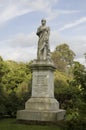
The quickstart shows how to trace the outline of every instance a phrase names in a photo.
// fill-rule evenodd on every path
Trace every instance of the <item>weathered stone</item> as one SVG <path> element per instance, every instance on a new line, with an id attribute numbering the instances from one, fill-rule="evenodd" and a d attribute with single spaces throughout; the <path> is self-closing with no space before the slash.
<path id="1" fill-rule="evenodd" d="M 55 67 L 51 65 L 50 67 L 50 64 L 46 64 L 46 62 L 42 62 L 42 64 L 40 61 L 40 65 L 38 61 L 35 61 L 35 64 L 32 64 L 33 73 L 33 77 L 32 80 L 33 78 L 32 83 L 32 97 L 45 97 L 43 98 L 48 97 L 54 97 L 54 77 L 53 72 L 55 69 Z"/>
<path id="2" fill-rule="evenodd" d="M 35 111 L 21 110 L 22 111 L 18 111 L 17 116 L 18 118 L 17 119 L 19 120 L 23 120 L 26 121 L 24 120 L 28 121 L 26 120 L 31 121 L 53 121 L 62 120 L 64 117 L 65 111 L 64 110 L 62 111 L 57 111 L 59 112 L 55 111 Z"/>
<path id="3" fill-rule="evenodd" d="M 46 98 L 31 98 L 26 102 L 25 107 L 27 110 L 36 111 L 58 111 L 59 109 L 59 104 L 55 98 L 48 98 L 44 97 Z"/>
<path id="4" fill-rule="evenodd" d="M 17 112 L 17 119 L 19 120 L 38 121 L 55 121 L 64 119 L 65 111 L 66 110 L 63 110 L 59 109 L 59 103 L 54 97 L 54 72 L 56 68 L 55 67 L 51 59 L 49 58 L 48 57 L 49 52 L 49 48 L 46 48 L 47 47 L 44 43 L 49 44 L 48 41 L 50 39 L 45 40 L 45 37 L 46 31 L 50 31 L 45 28 L 47 28 L 44 24 L 43 27 L 40 28 L 37 33 L 38 37 L 40 34 L 40 29 L 41 31 L 43 30 L 41 39 L 39 39 L 38 47 L 38 51 L 37 60 L 33 60 L 32 65 L 31 63 L 32 73 L 32 92 L 31 97 L 25 104 L 25 110 L 21 110 Z M 40 49 L 42 46 L 45 47 L 43 48 L 44 50 L 43 54 Z M 49 37 L 49 32 L 47 32 L 47 37 Z M 46 49 L 47 52 L 45 54 L 45 49 Z M 41 52 L 41 57 L 40 55 Z M 41 43 L 41 47 L 40 45 Z"/>
<path id="5" fill-rule="evenodd" d="M 36 61 L 33 61 L 32 66 L 33 75 L 32 80 L 32 95 L 30 99 L 25 103 L 25 110 L 18 111 L 17 114 L 17 119 L 20 120 L 29 120 L 46 121 L 51 121 L 62 120 L 64 118 L 65 110 L 60 110 L 59 107 L 59 103 L 54 97 L 54 75 L 53 75 L 55 68 L 53 64 L 45 61 L 39 62 L 38 60 L 34 60 Z"/>
<path id="6" fill-rule="evenodd" d="M 37 55 L 37 59 L 40 60 L 44 60 L 48 59 L 46 60 L 50 59 L 50 52 L 49 41 L 50 29 L 47 25 L 46 27 L 46 21 L 47 20 L 43 19 L 41 21 L 41 26 L 38 27 L 37 31 L 36 35 L 37 34 L 39 38 L 38 43 Z"/>

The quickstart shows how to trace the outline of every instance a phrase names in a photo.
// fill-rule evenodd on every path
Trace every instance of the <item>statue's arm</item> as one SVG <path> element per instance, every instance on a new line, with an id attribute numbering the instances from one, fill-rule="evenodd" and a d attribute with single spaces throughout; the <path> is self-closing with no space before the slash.
<path id="1" fill-rule="evenodd" d="M 37 33 L 36 33 L 39 37 L 40 33 L 41 33 L 48 30 L 45 25 L 44 27 L 42 26 L 41 26 L 37 29 Z"/>
<path id="2" fill-rule="evenodd" d="M 40 26 L 37 30 L 37 33 L 35 33 L 39 36 L 42 31 Z"/>

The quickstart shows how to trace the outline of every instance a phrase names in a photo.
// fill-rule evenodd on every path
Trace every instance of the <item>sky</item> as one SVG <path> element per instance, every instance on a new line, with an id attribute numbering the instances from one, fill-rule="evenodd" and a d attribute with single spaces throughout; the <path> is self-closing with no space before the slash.
<path id="1" fill-rule="evenodd" d="M 37 55 L 37 48 L 38 38 L 36 34 L 37 29 L 40 25 L 41 23 L 41 19 L 45 18 L 47 21 L 47 26 L 49 26 L 51 31 L 50 34 L 50 40 L 49 38 L 50 47 L 51 51 L 54 51 L 55 47 L 61 44 L 66 43 L 68 44 L 70 48 L 74 51 L 76 55 L 75 60 L 76 60 L 85 65 L 85 61 L 84 54 L 86 51 L 86 0 L 0 0 L 0 57 L 1 55 L 4 60 L 10 60 L 27 62 L 31 60 L 36 59 Z"/>

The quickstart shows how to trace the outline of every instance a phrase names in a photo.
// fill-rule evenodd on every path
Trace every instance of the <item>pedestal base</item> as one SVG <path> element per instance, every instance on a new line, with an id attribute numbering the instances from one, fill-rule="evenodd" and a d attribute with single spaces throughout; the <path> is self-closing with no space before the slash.
<path id="1" fill-rule="evenodd" d="M 42 61 L 34 60 L 31 67 L 32 67 L 33 76 L 32 79 L 32 93 L 31 97 L 25 104 L 25 110 L 21 110 L 17 112 L 17 120 L 35 121 L 55 121 L 64 119 L 65 111 L 66 110 L 63 110 L 59 109 L 59 103 L 54 97 L 54 73 L 55 67 L 52 62 L 46 61 L 47 60 Z"/>
<path id="2" fill-rule="evenodd" d="M 40 111 L 41 112 L 37 111 L 32 112 L 34 111 L 25 110 L 21 110 L 17 112 L 17 120 L 19 120 L 26 121 L 24 120 L 29 121 L 54 121 L 63 120 L 64 119 L 65 111 L 65 110 L 51 111 L 43 111 L 42 112 Z"/>
<path id="3" fill-rule="evenodd" d="M 21 110 L 17 112 L 17 119 L 20 120 L 36 121 L 53 121 L 60 120 L 64 119 L 65 111 L 66 110 L 63 110 L 59 109 L 59 104 L 55 98 L 31 98 L 26 102 L 25 106 L 25 110 Z"/>
<path id="4" fill-rule="evenodd" d="M 25 104 L 25 109 L 31 111 L 58 111 L 59 109 L 59 102 L 54 98 L 44 98 L 42 97 L 38 98 L 34 97 L 33 99 L 33 97 L 29 99 Z"/>

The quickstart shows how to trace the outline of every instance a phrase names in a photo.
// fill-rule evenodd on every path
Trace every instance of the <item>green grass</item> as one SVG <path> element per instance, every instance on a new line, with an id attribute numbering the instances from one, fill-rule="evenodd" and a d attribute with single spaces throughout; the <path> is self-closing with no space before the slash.
<path id="1" fill-rule="evenodd" d="M 32 125 L 18 124 L 16 121 L 16 119 L 7 118 L 9 119 L 4 119 L 0 120 L 0 130 L 62 130 L 56 125 Z"/>

